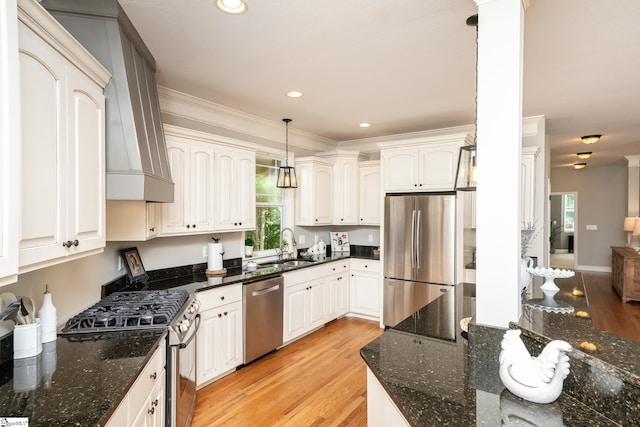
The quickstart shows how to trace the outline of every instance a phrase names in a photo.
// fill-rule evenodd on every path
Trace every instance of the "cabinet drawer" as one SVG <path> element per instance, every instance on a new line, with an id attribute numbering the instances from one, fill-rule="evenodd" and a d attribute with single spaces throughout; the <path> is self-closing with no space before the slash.
<path id="1" fill-rule="evenodd" d="M 283 274 L 284 279 L 285 287 L 295 286 L 295 285 L 313 280 L 319 277 L 323 277 L 328 274 L 329 270 L 328 271 L 329 265 L 324 264 L 322 265 L 304 268 L 289 272 Z"/>
<path id="2" fill-rule="evenodd" d="M 200 311 L 203 311 L 221 306 L 227 304 L 242 300 L 242 284 L 238 284 L 230 285 L 217 288 L 206 291 L 200 292 L 196 294 L 197 299 L 200 301 L 201 305 Z"/>
<path id="3" fill-rule="evenodd" d="M 344 259 L 346 260 L 336 261 L 331 263 L 327 265 L 328 270 L 327 273 L 328 274 L 347 272 L 350 270 L 350 264 L 349 259 Z"/>
<path id="4" fill-rule="evenodd" d="M 129 408 L 138 408 L 142 407 L 149 396 L 153 387 L 159 378 L 164 378 L 162 374 L 165 368 L 166 348 L 164 345 L 164 341 L 163 341 L 142 371 L 131 388 L 128 393 L 129 403 Z"/>
<path id="5" fill-rule="evenodd" d="M 377 260 L 371 260 L 359 259 L 351 258 L 351 269 L 360 271 L 379 272 L 380 270 L 380 262 Z"/>

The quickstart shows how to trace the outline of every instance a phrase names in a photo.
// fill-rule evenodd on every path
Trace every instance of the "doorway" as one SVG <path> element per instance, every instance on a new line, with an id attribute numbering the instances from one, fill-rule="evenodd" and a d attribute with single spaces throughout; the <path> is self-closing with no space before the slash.
<path id="1" fill-rule="evenodd" d="M 550 268 L 575 269 L 577 254 L 578 230 L 578 206 L 577 193 L 573 192 L 559 192 L 550 194 L 550 221 L 549 226 Z"/>

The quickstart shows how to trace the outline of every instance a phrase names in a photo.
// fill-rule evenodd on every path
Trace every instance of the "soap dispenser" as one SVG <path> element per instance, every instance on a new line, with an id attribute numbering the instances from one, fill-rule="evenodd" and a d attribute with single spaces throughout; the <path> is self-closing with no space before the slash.
<path id="1" fill-rule="evenodd" d="M 52 302 L 52 296 L 48 289 L 48 285 L 46 285 L 46 289 L 43 296 L 43 304 L 38 313 L 41 324 L 41 339 L 42 343 L 55 341 L 57 337 L 57 312 L 55 307 Z"/>

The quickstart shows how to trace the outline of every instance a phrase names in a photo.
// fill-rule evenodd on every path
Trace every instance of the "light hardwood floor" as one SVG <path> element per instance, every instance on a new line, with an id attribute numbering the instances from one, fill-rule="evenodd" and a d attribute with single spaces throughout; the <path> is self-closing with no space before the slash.
<path id="1" fill-rule="evenodd" d="M 342 318 L 291 344 L 254 362 L 230 375 L 200 390 L 191 426 L 195 427 L 224 426 L 366 426 L 366 365 L 359 353 L 359 349 L 383 332 L 378 323 L 354 318 Z"/>
<path id="2" fill-rule="evenodd" d="M 582 275 L 586 293 L 594 327 L 613 333 L 624 338 L 640 342 L 640 302 L 630 302 L 624 303 L 611 285 L 610 273 L 583 272 Z"/>
<path id="3" fill-rule="evenodd" d="M 191 427 L 228 426 L 238 427 L 251 426 L 342 426 L 366 427 L 366 366 L 359 354 L 359 349 L 382 333 L 377 323 L 353 318 L 342 318 L 329 324 L 317 331 L 255 362 L 199 391 Z M 583 273 L 583 280 L 592 315 L 593 326 L 632 340 L 640 341 L 640 302 L 623 303 L 611 286 L 609 273 Z"/>

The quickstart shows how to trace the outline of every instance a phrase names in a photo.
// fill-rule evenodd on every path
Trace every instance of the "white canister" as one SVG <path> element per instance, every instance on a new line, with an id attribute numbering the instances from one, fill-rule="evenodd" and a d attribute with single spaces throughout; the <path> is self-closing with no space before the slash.
<path id="1" fill-rule="evenodd" d="M 52 302 L 52 296 L 48 289 L 48 285 L 46 285 L 46 289 L 43 295 L 43 303 L 38 313 L 41 323 L 41 339 L 42 343 L 55 341 L 57 337 L 57 311 Z"/>

